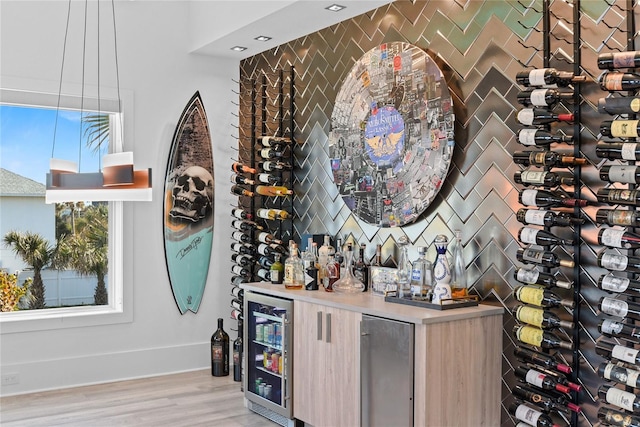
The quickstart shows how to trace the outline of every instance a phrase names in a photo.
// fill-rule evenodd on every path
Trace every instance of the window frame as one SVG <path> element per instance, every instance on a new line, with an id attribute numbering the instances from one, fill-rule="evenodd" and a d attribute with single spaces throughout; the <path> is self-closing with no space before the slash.
<path id="1" fill-rule="evenodd" d="M 125 273 L 124 252 L 131 253 L 133 239 L 129 236 L 125 239 L 124 202 L 109 202 L 109 270 L 107 287 L 109 298 L 109 304 L 101 306 L 82 306 L 55 308 L 49 308 L 0 313 L 0 335 L 14 333 L 125 323 L 133 322 L 133 311 L 132 307 L 133 291 L 131 286 L 124 287 L 124 283 L 132 283 L 132 272 L 130 267 Z M 110 152 L 122 152 L 123 148 L 121 125 L 124 121 L 124 111 L 133 111 L 132 105 L 133 101 L 131 93 L 126 91 L 122 94 L 120 103 L 115 99 L 91 98 L 12 89 L 0 88 L 0 104 L 36 108 L 57 108 L 59 99 L 59 108 L 67 110 L 97 111 L 113 114 L 110 126 L 111 140 Z"/>

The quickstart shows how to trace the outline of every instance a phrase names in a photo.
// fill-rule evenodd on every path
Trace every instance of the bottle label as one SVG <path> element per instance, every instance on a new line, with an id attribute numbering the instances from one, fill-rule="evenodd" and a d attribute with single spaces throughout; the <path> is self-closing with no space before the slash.
<path id="1" fill-rule="evenodd" d="M 523 306 L 518 308 L 516 314 L 516 318 L 522 322 L 535 326 L 542 327 L 543 321 L 543 310 L 536 309 L 531 307 Z"/>
<path id="2" fill-rule="evenodd" d="M 535 89 L 530 92 L 530 100 L 532 105 L 537 106 L 547 106 L 546 97 L 547 89 Z"/>
<path id="3" fill-rule="evenodd" d="M 532 286 L 524 286 L 519 289 L 517 295 L 517 299 L 522 302 L 531 304 L 541 306 L 544 296 L 544 289 Z"/>
<path id="4" fill-rule="evenodd" d="M 632 51 L 628 51 L 626 52 L 621 52 L 613 54 L 612 60 L 612 64 L 613 68 L 630 68 L 635 67 L 635 58 L 636 52 Z"/>
<path id="5" fill-rule="evenodd" d="M 608 174 L 608 179 L 610 182 L 631 183 L 636 183 L 636 175 L 637 167 L 635 166 L 619 165 L 615 165 L 610 167 Z M 634 158 L 629 160 L 635 160 L 635 149 L 633 153 Z"/>
<path id="6" fill-rule="evenodd" d="M 238 209 L 234 209 L 233 212 L 233 214 L 236 218 L 243 219 L 243 210 Z"/>
<path id="7" fill-rule="evenodd" d="M 516 280 L 524 283 L 533 284 L 537 283 L 539 276 L 539 271 L 535 269 L 528 269 L 520 268 L 517 272 L 516 276 Z"/>
<path id="8" fill-rule="evenodd" d="M 212 359 L 214 362 L 218 362 L 222 363 L 224 361 L 223 350 L 223 346 L 220 344 L 213 344 L 212 347 Z"/>
<path id="9" fill-rule="evenodd" d="M 524 261 L 529 261 L 535 263 L 541 263 L 544 253 L 543 251 L 531 248 L 528 248 L 523 251 L 523 255 L 522 257 Z"/>
<path id="10" fill-rule="evenodd" d="M 527 128 L 526 129 L 522 129 L 519 131 L 519 135 L 518 137 L 519 141 L 522 145 L 531 146 L 535 146 L 536 144 L 535 136 L 537 131 L 537 129 L 533 129 Z"/>
<path id="11" fill-rule="evenodd" d="M 633 224 L 633 211 L 627 210 L 614 210 L 608 212 L 607 217 L 608 222 L 613 225 L 618 225 L 629 226 Z"/>
<path id="12" fill-rule="evenodd" d="M 603 86 L 608 90 L 612 91 L 616 91 L 623 90 L 622 85 L 622 81 L 623 73 L 608 73 L 604 75 L 603 82 Z"/>
<path id="13" fill-rule="evenodd" d="M 280 274 L 282 273 L 278 270 L 273 269 L 271 270 L 270 271 L 270 276 L 272 283 L 280 283 L 281 279 Z"/>
<path id="14" fill-rule="evenodd" d="M 600 284 L 601 289 L 609 291 L 614 292 L 620 293 L 625 291 L 628 287 L 630 280 L 626 278 L 614 276 L 610 274 L 603 277 Z"/>
<path id="15" fill-rule="evenodd" d="M 634 370 L 630 370 L 620 366 L 610 363 L 605 366 L 603 374 L 604 378 L 615 381 L 622 384 L 625 384 L 631 387 L 636 387 L 636 385 L 640 372 Z"/>
<path id="16" fill-rule="evenodd" d="M 543 330 L 533 327 L 529 327 L 525 326 L 518 329 L 517 333 L 517 337 L 521 342 L 535 346 L 540 346 L 543 340 Z"/>
<path id="17" fill-rule="evenodd" d="M 529 189 L 525 189 L 527 190 L 523 190 L 521 198 L 522 202 L 524 205 L 533 206 L 537 206 L 536 201 L 536 197 L 538 192 L 537 190 Z"/>
<path id="18" fill-rule="evenodd" d="M 630 103 L 629 106 L 630 109 L 634 112 L 640 112 L 640 98 L 633 98 Z"/>
<path id="19" fill-rule="evenodd" d="M 537 235 L 539 230 L 537 229 L 527 227 L 523 227 L 521 232 L 520 235 L 520 239 L 523 243 L 530 244 L 536 244 L 536 237 Z"/>
<path id="20" fill-rule="evenodd" d="M 534 210 L 530 209 L 526 211 L 525 216 L 525 222 L 529 223 L 530 224 L 543 226 L 545 225 L 544 220 L 545 215 L 548 211 L 538 210 Z"/>
<path id="21" fill-rule="evenodd" d="M 525 378 L 527 382 L 538 387 L 543 388 L 544 380 L 546 377 L 546 375 L 533 369 L 530 369 L 527 373 Z"/>
<path id="22" fill-rule="evenodd" d="M 623 318 L 627 316 L 628 310 L 628 304 L 624 301 L 606 297 L 602 299 L 600 310 L 603 312 L 610 315 Z"/>
<path id="23" fill-rule="evenodd" d="M 540 185 L 544 184 L 544 179 L 548 172 L 544 171 L 536 171 L 526 170 L 521 172 L 521 181 L 524 183 L 532 184 L 536 185 Z"/>
<path id="24" fill-rule="evenodd" d="M 604 319 L 601 325 L 601 331 L 606 334 L 610 334 L 612 335 L 619 334 L 622 332 L 623 328 L 623 324 L 619 322 L 616 322 L 610 319 Z"/>
<path id="25" fill-rule="evenodd" d="M 538 420 L 542 414 L 542 413 L 531 408 L 525 405 L 519 405 L 515 412 L 515 417 L 520 420 L 525 422 L 533 426 L 538 425 Z"/>
<path id="26" fill-rule="evenodd" d="M 615 137 L 624 138 L 630 138 L 639 137 L 637 129 L 639 121 L 637 120 L 613 120 L 611 123 L 611 136 Z"/>
<path id="27" fill-rule="evenodd" d="M 294 284 L 295 282 L 294 278 L 295 276 L 295 266 L 291 264 L 285 264 L 284 271 L 284 282 L 290 284 Z"/>
<path id="28" fill-rule="evenodd" d="M 530 160 L 531 164 L 538 165 L 544 165 L 545 163 L 545 152 L 543 151 L 532 151 L 530 155 Z"/>
<path id="29" fill-rule="evenodd" d="M 529 82 L 530 86 L 545 86 L 546 84 L 545 80 L 545 76 L 547 69 L 542 68 L 544 69 L 539 69 L 533 70 L 529 72 Z"/>
<path id="30" fill-rule="evenodd" d="M 636 359 L 640 350 L 630 348 L 619 345 L 615 345 L 612 350 L 611 357 L 618 360 L 634 364 L 636 363 Z"/>
<path id="31" fill-rule="evenodd" d="M 628 258 L 623 255 L 619 255 L 612 253 L 604 253 L 601 258 L 601 267 L 611 270 L 618 271 L 622 271 L 626 270 L 628 262 Z"/>
<path id="32" fill-rule="evenodd" d="M 636 159 L 636 153 L 637 143 L 623 143 L 621 149 L 621 155 L 622 159 L 627 160 L 635 161 Z M 631 137 L 637 137 L 637 135 L 635 136 L 628 136 Z"/>
<path id="33" fill-rule="evenodd" d="M 607 228 L 602 231 L 600 238 L 602 245 L 619 248 L 624 248 L 622 240 L 625 231 L 611 228 Z"/>
<path id="34" fill-rule="evenodd" d="M 607 202 L 635 202 L 636 192 L 635 190 L 611 189 L 607 195 Z"/>
<path id="35" fill-rule="evenodd" d="M 517 118 L 519 122 L 525 125 L 533 125 L 534 115 L 533 109 L 527 108 L 524 109 L 520 110 L 517 115 Z"/>
<path id="36" fill-rule="evenodd" d="M 625 391 L 614 387 L 612 387 L 607 390 L 606 395 L 606 401 L 611 404 L 615 405 L 626 410 L 633 412 L 634 410 L 633 405 L 635 401 L 635 394 L 631 393 Z"/>

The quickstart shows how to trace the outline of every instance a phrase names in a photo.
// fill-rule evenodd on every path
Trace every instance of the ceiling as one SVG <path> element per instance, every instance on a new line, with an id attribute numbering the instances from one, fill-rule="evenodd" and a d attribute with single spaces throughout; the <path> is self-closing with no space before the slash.
<path id="1" fill-rule="evenodd" d="M 229 1 L 211 0 L 207 1 L 193 0 L 189 3 L 191 45 L 190 52 L 200 54 L 227 58 L 244 59 L 351 18 L 392 2 L 393 0 L 302 0 L 275 1 L 265 0 L 241 0 Z M 346 8 L 338 12 L 329 11 L 324 8 L 336 3 Z M 240 53 L 230 49 L 235 46 L 242 46 L 248 48 Z M 273 37 L 267 41 L 258 41 L 254 39 L 259 36 Z"/>

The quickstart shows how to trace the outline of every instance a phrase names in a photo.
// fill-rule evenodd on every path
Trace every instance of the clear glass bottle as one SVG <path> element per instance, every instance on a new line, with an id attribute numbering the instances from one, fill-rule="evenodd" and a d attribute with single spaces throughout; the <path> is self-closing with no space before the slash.
<path id="1" fill-rule="evenodd" d="M 468 295 L 468 288 L 465 263 L 463 256 L 463 248 L 461 238 L 461 230 L 455 230 L 455 243 L 452 252 L 452 262 L 453 264 L 451 270 L 451 291 L 452 297 L 464 297 Z"/>
<path id="2" fill-rule="evenodd" d="M 412 263 L 411 280 L 411 293 L 414 298 L 425 298 L 430 295 L 433 282 L 432 273 L 432 263 L 426 259 L 427 247 L 418 247 L 418 251 L 419 257 Z"/>
<path id="3" fill-rule="evenodd" d="M 411 279 L 412 267 L 409 260 L 408 249 L 409 242 L 406 236 L 401 236 L 397 243 L 400 248 L 400 254 L 398 264 L 397 283 L 397 296 L 400 298 L 411 298 Z"/>
<path id="4" fill-rule="evenodd" d="M 333 288 L 334 291 L 340 293 L 353 293 L 362 292 L 364 289 L 364 284 L 353 275 L 352 268 L 354 253 L 351 244 L 348 244 L 347 249 L 344 253 L 345 267 L 343 275 L 341 272 L 341 278 L 334 283 Z"/>
<path id="5" fill-rule="evenodd" d="M 305 279 L 305 274 L 303 261 L 298 255 L 298 249 L 297 244 L 294 243 L 291 248 L 291 255 L 285 260 L 284 269 L 284 284 L 287 289 L 301 289 L 304 287 Z"/>
<path id="6" fill-rule="evenodd" d="M 335 249 L 331 246 L 330 239 L 330 235 L 324 235 L 324 242 L 322 246 L 318 250 L 318 263 L 322 266 L 326 265 L 328 261 L 329 255 L 335 255 Z"/>
<path id="7" fill-rule="evenodd" d="M 446 254 L 448 240 L 445 235 L 437 235 L 434 241 L 436 247 L 437 255 L 433 267 L 433 272 L 435 284 L 433 288 L 433 293 L 432 302 L 435 304 L 440 304 L 441 300 L 451 298 L 451 289 L 450 284 L 451 280 L 450 267 Z"/>
<path id="8" fill-rule="evenodd" d="M 307 246 L 306 250 L 302 252 L 301 258 L 303 262 L 305 270 L 311 266 L 316 264 L 316 259 L 314 255 L 313 248 L 313 238 L 309 237 L 307 241 Z"/>

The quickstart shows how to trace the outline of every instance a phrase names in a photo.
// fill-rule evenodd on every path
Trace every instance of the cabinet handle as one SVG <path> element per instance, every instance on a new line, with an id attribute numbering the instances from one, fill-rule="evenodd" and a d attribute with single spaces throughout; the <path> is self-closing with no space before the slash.
<path id="1" fill-rule="evenodd" d="M 329 343 L 331 342 L 331 315 L 332 314 L 328 313 L 326 315 L 326 342 Z"/>
<path id="2" fill-rule="evenodd" d="M 322 339 L 322 314 L 324 314 L 320 311 L 318 311 L 317 314 L 317 340 L 321 341 Z"/>

